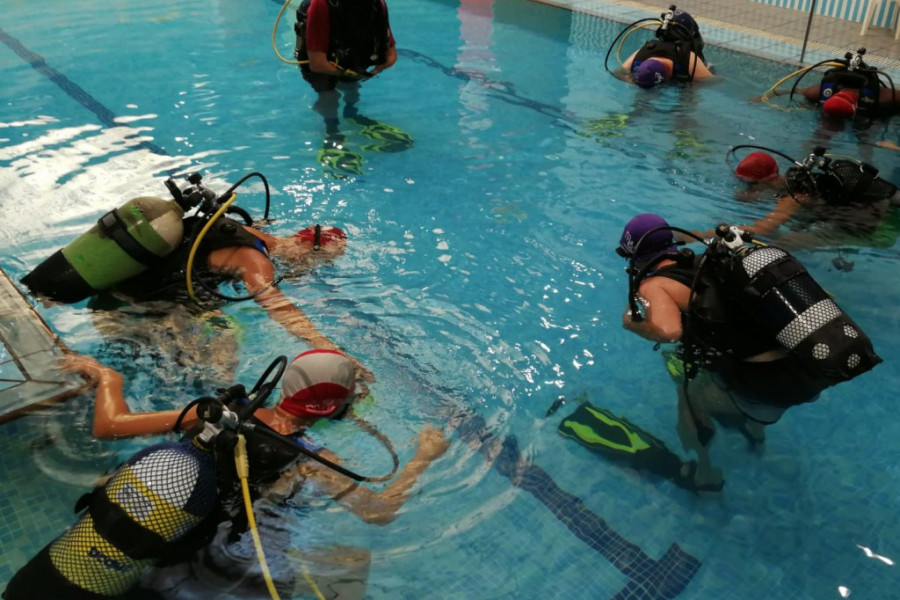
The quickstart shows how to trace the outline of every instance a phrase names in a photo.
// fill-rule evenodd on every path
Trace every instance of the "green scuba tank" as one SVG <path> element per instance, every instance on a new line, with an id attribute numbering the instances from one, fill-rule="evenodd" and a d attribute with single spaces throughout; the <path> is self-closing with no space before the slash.
<path id="1" fill-rule="evenodd" d="M 138 197 L 107 213 L 89 230 L 49 257 L 21 280 L 33 293 L 45 296 L 52 300 L 67 303 L 77 302 L 138 274 L 176 249 L 182 240 L 184 210 L 179 202 L 153 197 Z"/>

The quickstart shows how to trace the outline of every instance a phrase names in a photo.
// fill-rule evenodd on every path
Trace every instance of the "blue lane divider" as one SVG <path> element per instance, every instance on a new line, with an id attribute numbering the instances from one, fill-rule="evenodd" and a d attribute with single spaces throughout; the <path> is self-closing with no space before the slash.
<path id="1" fill-rule="evenodd" d="M 72 98 L 90 111 L 95 114 L 101 124 L 107 127 L 118 127 L 123 126 L 116 122 L 116 114 L 61 72 L 48 65 L 43 57 L 27 48 L 17 39 L 11 36 L 0 27 L 0 40 L 34 69 L 46 77 Z M 169 155 L 166 151 L 151 142 L 141 140 L 137 145 L 162 155 Z"/>
<path id="2" fill-rule="evenodd" d="M 600 554 L 631 581 L 613 596 L 611 600 L 667 600 L 676 598 L 687 586 L 701 566 L 700 560 L 673 543 L 660 560 L 653 560 L 637 545 L 626 539 L 609 526 L 604 519 L 589 509 L 580 498 L 560 488 L 546 471 L 523 457 L 514 436 L 508 436 L 501 440 L 496 439 L 482 418 L 470 412 L 454 418 L 460 422 L 456 432 L 462 440 L 478 448 L 487 455 L 500 443 L 500 451 L 494 460 L 494 467 L 515 486 L 528 492 L 550 510 L 553 515 L 577 537 Z"/>

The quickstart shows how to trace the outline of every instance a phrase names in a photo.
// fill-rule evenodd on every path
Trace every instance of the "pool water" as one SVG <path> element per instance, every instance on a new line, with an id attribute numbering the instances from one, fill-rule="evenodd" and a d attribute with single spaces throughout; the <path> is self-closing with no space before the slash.
<path id="1" fill-rule="evenodd" d="M 281 286 L 321 329 L 366 364 L 378 377 L 362 415 L 390 436 L 403 462 L 413 455 L 416 433 L 427 423 L 445 423 L 454 434 L 449 452 L 426 471 L 398 520 L 383 528 L 367 525 L 332 504 L 284 513 L 297 548 L 339 544 L 371 550 L 368 598 L 682 598 L 892 598 L 897 585 L 899 483 L 896 462 L 900 425 L 892 413 L 899 349 L 897 248 L 851 248 L 842 253 L 855 264 L 849 273 L 834 268 L 835 248 L 797 252 L 806 267 L 869 334 L 885 363 L 858 379 L 826 391 L 818 402 L 793 409 L 768 432 L 764 451 L 751 451 L 739 433 L 720 431 L 712 451 L 728 482 L 719 497 L 697 497 L 662 479 L 621 468 L 556 433 L 557 424 L 583 397 L 637 423 L 678 451 L 674 386 L 651 345 L 620 329 L 627 287 L 622 261 L 613 251 L 624 223 L 636 213 L 654 211 L 680 226 L 703 229 L 724 220 L 741 224 L 767 213 L 766 203 L 739 203 L 726 151 L 736 144 L 762 144 L 800 158 L 817 144 L 877 164 L 888 180 L 900 181 L 897 155 L 871 144 L 880 138 L 900 139 L 896 125 L 878 124 L 823 133 L 813 110 L 783 110 L 749 100 L 791 70 L 786 66 L 708 47 L 705 53 L 724 79 L 714 84 L 643 91 L 613 78 L 604 68 L 604 54 L 623 25 L 519 0 L 389 2 L 400 58 L 396 67 L 362 86 L 360 113 L 408 132 L 414 147 L 398 152 L 377 152 L 358 124 L 342 123 L 348 147 L 363 156 L 361 174 L 340 172 L 317 162 L 325 128 L 296 69 L 277 60 L 269 39 L 280 2 L 137 3 L 71 1 L 53 8 L 53 17 L 42 24 L 25 2 L 5 2 L 0 63 L 4 84 L 0 137 L 0 239 L 4 268 L 16 280 L 110 209 L 137 195 L 166 196 L 163 180 L 201 170 L 208 186 L 220 192 L 249 172 L 263 172 L 272 187 L 273 233 L 286 234 L 316 222 L 341 226 L 350 234 L 347 255 Z M 303 349 L 253 303 L 229 305 L 220 331 L 190 321 L 157 324 L 143 351 L 126 341 L 138 329 L 103 339 L 97 315 L 83 304 L 37 308 L 68 346 L 123 369 L 133 410 L 180 407 L 228 374 L 250 386 L 274 357 Z M 98 476 L 147 442 L 90 440 L 91 398 L 79 399 L 4 426 L 5 482 L 0 503 L 8 513 L 0 578 L 4 582 L 36 551 L 72 521 L 71 506 Z M 360 472 L 382 473 L 391 461 L 372 439 L 341 423 L 314 433 Z M 239 189 L 238 203 L 258 217 L 265 207 L 261 184 L 253 180 Z M 167 345 L 184 336 L 197 341 L 176 369 L 167 363 Z M 293 51 L 291 9 L 275 36 L 283 56 Z M 555 415 L 545 414 L 559 396 L 568 400 Z"/>

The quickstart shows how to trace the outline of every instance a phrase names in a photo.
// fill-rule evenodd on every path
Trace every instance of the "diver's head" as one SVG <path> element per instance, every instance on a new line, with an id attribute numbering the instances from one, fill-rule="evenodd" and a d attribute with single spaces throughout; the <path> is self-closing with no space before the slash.
<path id="1" fill-rule="evenodd" d="M 621 256 L 629 259 L 633 257 L 636 263 L 644 263 L 663 253 L 676 251 L 675 239 L 667 221 L 660 216 L 652 213 L 645 213 L 633 217 L 626 225 L 620 238 L 619 246 L 615 251 Z"/>
<path id="2" fill-rule="evenodd" d="M 660 83 L 665 82 L 668 78 L 668 72 L 665 64 L 658 60 L 653 58 L 649 58 L 640 63 L 633 76 L 634 82 L 639 86 L 643 88 L 650 88 Z"/>
<path id="3" fill-rule="evenodd" d="M 293 416 L 308 419 L 339 418 L 352 401 L 355 387 L 355 365 L 345 354 L 338 351 L 319 349 L 314 349 L 303 353 L 296 357 L 285 370 L 282 381 L 282 399 L 279 404 L 279 408 Z"/>
<path id="4" fill-rule="evenodd" d="M 857 108 L 858 99 L 856 94 L 849 90 L 841 90 L 827 98 L 822 105 L 822 109 L 823 115 L 830 118 L 843 120 L 852 119 L 855 115 Z"/>
<path id="5" fill-rule="evenodd" d="M 309 261 L 316 259 L 329 259 L 334 258 L 342 254 L 346 247 L 346 235 L 344 231 L 336 227 L 314 225 L 301 230 L 292 236 L 280 239 L 275 251 L 285 262 L 297 265 L 308 265 Z"/>
<path id="6" fill-rule="evenodd" d="M 778 178 L 779 174 L 777 162 L 773 156 L 763 152 L 752 152 L 745 157 L 738 165 L 735 171 L 736 176 L 748 182 L 763 182 Z"/>

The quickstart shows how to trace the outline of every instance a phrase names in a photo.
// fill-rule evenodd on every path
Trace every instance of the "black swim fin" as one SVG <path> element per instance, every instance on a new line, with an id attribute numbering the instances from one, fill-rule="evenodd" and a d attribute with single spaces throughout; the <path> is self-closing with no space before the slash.
<path id="1" fill-rule="evenodd" d="M 561 421 L 557 431 L 562 435 L 573 439 L 584 446 L 609 458 L 619 461 L 636 470 L 649 472 L 671 480 L 680 487 L 697 492 L 697 487 L 693 480 L 695 465 L 685 462 L 678 456 L 667 448 L 664 442 L 635 425 L 623 417 L 618 417 L 606 409 L 596 407 L 587 402 L 577 408 L 572 414 Z"/>

